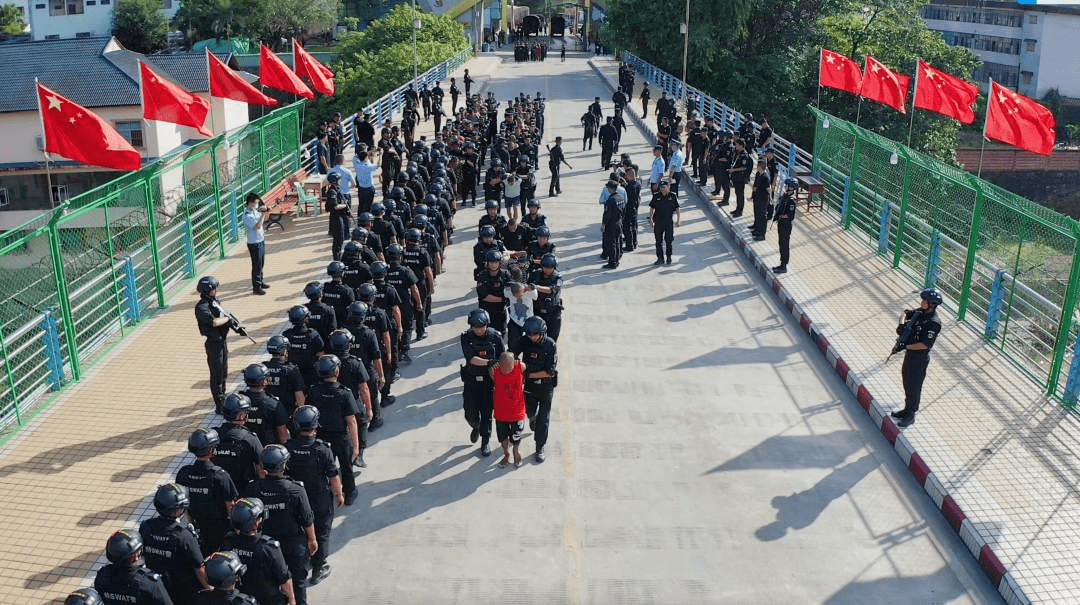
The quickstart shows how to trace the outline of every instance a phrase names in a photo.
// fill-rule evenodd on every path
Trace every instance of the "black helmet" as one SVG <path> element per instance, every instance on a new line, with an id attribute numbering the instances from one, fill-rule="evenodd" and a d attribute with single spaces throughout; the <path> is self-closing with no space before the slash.
<path id="1" fill-rule="evenodd" d="M 358 221 L 361 225 L 365 225 L 374 221 L 374 215 L 370 212 L 364 212 L 359 215 Z"/>
<path id="2" fill-rule="evenodd" d="M 421 234 L 419 229 L 415 228 L 411 228 L 406 231 L 405 237 L 406 242 L 419 242 L 421 238 Z"/>
<path id="3" fill-rule="evenodd" d="M 129 565 L 133 556 L 141 553 L 143 549 L 143 543 L 141 537 L 137 531 L 128 529 L 123 529 L 116 532 L 109 537 L 106 546 L 106 557 L 112 563 L 124 566 Z"/>
<path id="4" fill-rule="evenodd" d="M 397 186 L 395 186 L 390 189 L 389 194 L 389 198 L 401 201 L 404 197 L 404 188 Z"/>
<path id="5" fill-rule="evenodd" d="M 354 339 L 352 333 L 345 329 L 338 329 L 331 333 L 329 337 L 329 345 L 331 349 L 336 352 L 347 352 Z"/>
<path id="6" fill-rule="evenodd" d="M 207 582 L 215 588 L 223 590 L 235 584 L 240 577 L 247 571 L 247 567 L 242 562 L 238 555 L 232 551 L 220 551 L 212 554 L 204 560 Z"/>
<path id="7" fill-rule="evenodd" d="M 542 334 L 546 333 L 547 326 L 543 319 L 538 316 L 530 316 L 525 321 L 523 325 L 524 332 L 528 335 Z"/>
<path id="8" fill-rule="evenodd" d="M 372 215 L 377 216 L 384 214 L 386 210 L 385 206 L 381 202 L 376 202 L 371 205 L 370 211 Z"/>
<path id="9" fill-rule="evenodd" d="M 935 288 L 928 288 L 921 291 L 920 296 L 922 300 L 925 300 L 929 303 L 936 306 L 942 304 L 943 298 L 940 292 Z"/>
<path id="10" fill-rule="evenodd" d="M 502 253 L 495 249 L 491 249 L 485 252 L 484 259 L 484 263 L 500 262 L 504 259 Z"/>
<path id="11" fill-rule="evenodd" d="M 752 122 L 754 121 L 754 117 L 752 113 L 748 112 L 744 114 L 744 117 L 747 122 Z"/>
<path id="12" fill-rule="evenodd" d="M 297 430 L 304 431 L 310 430 L 318 428 L 320 413 L 317 407 L 309 405 L 305 405 L 297 408 L 294 413 L 292 419 L 293 424 Z"/>
<path id="13" fill-rule="evenodd" d="M 266 351 L 272 355 L 278 355 L 287 351 L 289 344 L 290 344 L 288 338 L 282 335 L 274 335 L 267 340 L 266 347 Z"/>
<path id="14" fill-rule="evenodd" d="M 468 322 L 471 327 L 486 326 L 490 325 L 490 317 L 487 311 L 482 309 L 473 309 L 468 316 Z"/>
<path id="15" fill-rule="evenodd" d="M 262 382 L 269 377 L 268 369 L 261 363 L 253 363 L 245 367 L 243 371 L 243 376 L 246 386 L 260 386 Z"/>
<path id="16" fill-rule="evenodd" d="M 264 519 L 268 516 L 264 503 L 258 498 L 242 498 L 236 501 L 230 513 L 230 519 L 232 527 L 239 532 L 245 533 L 249 533 L 254 530 L 259 519 Z"/>
<path id="17" fill-rule="evenodd" d="M 239 418 L 241 414 L 249 412 L 255 409 L 251 404 L 250 399 L 245 395 L 238 393 L 232 393 L 226 396 L 222 404 L 222 414 L 226 420 L 233 421 Z"/>
<path id="18" fill-rule="evenodd" d="M 546 253 L 541 258 L 541 267 L 546 267 L 557 268 L 557 260 L 554 254 Z"/>
<path id="19" fill-rule="evenodd" d="M 415 212 L 416 215 L 427 215 L 429 208 L 426 204 L 420 204 L 416 205 Z"/>
<path id="20" fill-rule="evenodd" d="M 295 305 L 289 309 L 288 314 L 289 321 L 294 325 L 300 325 L 304 323 L 310 315 L 310 311 L 305 307 L 301 305 Z"/>
<path id="21" fill-rule="evenodd" d="M 428 218 L 425 216 L 419 214 L 413 217 L 413 225 L 417 228 L 422 230 L 426 228 L 430 224 Z"/>
<path id="22" fill-rule="evenodd" d="M 398 244 L 392 244 L 387 247 L 385 251 L 385 255 L 388 261 L 400 260 L 403 256 L 404 252 L 403 248 Z"/>
<path id="23" fill-rule="evenodd" d="M 309 300 L 314 300 L 322 295 L 323 285 L 319 282 L 313 282 L 308 283 L 304 288 L 303 293 Z"/>
<path id="24" fill-rule="evenodd" d="M 320 356 L 315 365 L 318 376 L 323 379 L 333 376 L 340 366 L 340 359 L 334 354 Z"/>
<path id="25" fill-rule="evenodd" d="M 386 211 L 392 213 L 397 210 L 397 205 L 393 199 L 387 198 L 382 203 L 384 206 Z"/>
<path id="26" fill-rule="evenodd" d="M 267 472 L 283 472 L 290 458 L 289 450 L 285 446 L 278 444 L 271 444 L 264 447 L 259 457 L 262 468 Z"/>
<path id="27" fill-rule="evenodd" d="M 795 178 L 789 177 L 784 179 L 784 187 L 789 188 L 798 188 L 798 180 Z"/>
<path id="28" fill-rule="evenodd" d="M 493 238 L 496 236 L 496 232 L 495 228 L 491 225 L 485 225 L 480 229 L 479 234 L 480 238 Z"/>
<path id="29" fill-rule="evenodd" d="M 334 172 L 330 172 L 326 177 L 327 182 L 331 184 L 338 184 L 340 181 L 340 174 Z"/>
<path id="30" fill-rule="evenodd" d="M 495 200 L 486 200 L 484 206 L 485 210 L 492 209 L 498 209 L 500 204 Z"/>
<path id="31" fill-rule="evenodd" d="M 169 517 L 176 517 L 184 509 L 190 507 L 190 499 L 187 490 L 184 486 L 173 483 L 168 483 L 157 488 L 153 501 L 154 506 L 159 515 Z"/>
<path id="32" fill-rule="evenodd" d="M 377 293 L 377 289 L 372 283 L 364 283 L 356 289 L 357 299 L 361 302 L 369 304 L 374 302 Z"/>
<path id="33" fill-rule="evenodd" d="M 541 207 L 541 203 L 537 200 L 535 199 L 531 199 L 527 204 L 527 208 L 539 208 Z"/>
<path id="34" fill-rule="evenodd" d="M 216 430 L 204 428 L 198 428 L 189 436 L 187 444 L 188 451 L 197 457 L 207 456 L 220 442 L 220 438 Z"/>
<path id="35" fill-rule="evenodd" d="M 546 226 L 541 226 L 537 228 L 537 229 L 535 234 L 537 238 L 542 237 L 550 237 L 550 229 Z"/>
<path id="36" fill-rule="evenodd" d="M 98 593 L 95 589 L 87 587 L 79 589 L 73 592 L 64 600 L 63 605 L 103 605 L 103 601 Z"/>
<path id="37" fill-rule="evenodd" d="M 351 232 L 351 239 L 361 243 L 365 243 L 367 241 L 369 233 L 368 230 L 362 227 L 354 227 Z"/>
<path id="38" fill-rule="evenodd" d="M 381 261 L 376 261 L 371 264 L 371 271 L 373 279 L 378 280 L 383 279 L 386 277 L 388 270 L 388 266 L 385 262 Z"/>
<path id="39" fill-rule="evenodd" d="M 349 321 L 362 321 L 367 315 L 369 311 L 368 303 L 357 299 L 356 301 L 352 302 L 347 309 L 346 318 Z"/>
<path id="40" fill-rule="evenodd" d="M 429 193 L 425 196 L 424 201 L 426 205 L 438 205 L 438 197 L 433 193 Z M 426 213 L 426 208 L 425 211 Z"/>
<path id="41" fill-rule="evenodd" d="M 334 277 L 339 276 L 343 274 L 345 270 L 345 264 L 339 261 L 331 261 L 327 266 L 326 272 L 330 276 Z"/>
<path id="42" fill-rule="evenodd" d="M 361 251 L 361 246 L 357 241 L 351 240 L 344 242 L 342 256 L 345 257 L 355 257 L 359 255 Z"/>
<path id="43" fill-rule="evenodd" d="M 196 289 L 201 294 L 206 294 L 213 290 L 217 289 L 219 286 L 218 280 L 212 276 L 203 276 L 197 283 Z"/>

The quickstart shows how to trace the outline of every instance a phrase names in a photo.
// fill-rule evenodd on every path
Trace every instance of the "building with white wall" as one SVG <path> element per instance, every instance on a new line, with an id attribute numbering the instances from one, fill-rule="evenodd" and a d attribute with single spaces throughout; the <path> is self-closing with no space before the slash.
<path id="1" fill-rule="evenodd" d="M 216 133 L 237 129 L 248 122 L 247 103 L 210 97 L 206 57 L 201 53 L 145 56 L 125 49 L 112 37 L 0 44 L 0 65 L 6 66 L 5 91 L 0 97 L 0 132 L 4 132 L 4 144 L 0 146 L 0 230 L 9 229 L 32 218 L 58 201 L 72 197 L 119 176 L 120 172 L 96 168 L 54 156 L 49 166 L 52 173 L 53 190 L 49 191 L 34 81 L 35 77 L 43 84 L 110 121 L 142 155 L 144 164 L 206 138 L 193 129 L 164 122 L 143 120 L 138 77 L 138 60 L 142 59 L 159 72 L 192 93 L 210 100 L 212 109 L 206 125 Z M 227 63 L 236 64 L 230 55 L 217 55 Z M 179 187 L 184 175 L 174 175 Z"/>
<path id="2" fill-rule="evenodd" d="M 115 0 L 24 0 L 27 7 L 27 19 L 34 40 L 52 40 L 70 38 L 85 38 L 111 36 L 112 30 L 112 17 Z M 180 0 L 162 0 L 162 8 L 166 17 L 171 20 L 180 7 Z"/>
<path id="3" fill-rule="evenodd" d="M 1057 89 L 1063 97 L 1080 99 L 1080 71 L 1075 63 L 1080 51 L 1080 8 L 1022 4 L 1014 2 L 963 0 L 932 0 L 919 11 L 929 28 L 941 33 L 948 45 L 969 47 L 984 63 L 974 72 L 973 78 L 985 92 L 990 78 L 1027 96 L 1040 99 L 1051 89 Z"/>

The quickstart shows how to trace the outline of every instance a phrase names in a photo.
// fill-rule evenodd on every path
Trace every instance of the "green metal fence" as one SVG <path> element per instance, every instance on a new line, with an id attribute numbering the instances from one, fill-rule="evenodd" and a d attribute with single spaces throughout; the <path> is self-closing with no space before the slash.
<path id="1" fill-rule="evenodd" d="M 209 262 L 225 257 L 226 247 L 241 239 L 243 198 L 251 190 L 265 192 L 301 168 L 300 102 L 277 110 L 228 135 L 221 135 L 177 152 L 76 197 L 8 235 L 0 251 L 0 331 L 3 379 L 0 388 L 0 430 L 9 432 L 25 423 L 45 394 L 80 378 L 84 369 L 148 315 L 165 306 L 167 298 Z"/>
<path id="2" fill-rule="evenodd" d="M 1077 351 L 1077 289 L 1080 282 L 1080 225 L 1073 219 L 848 122 L 811 108 L 817 120 L 812 169 L 826 184 L 826 205 L 846 229 L 860 235 L 895 267 L 920 285 L 937 287 L 946 296 L 958 319 L 977 327 L 987 341 L 1011 358 L 1052 396 L 1061 398 L 1067 405 L 1075 405 L 1080 387 L 1080 356 Z"/>

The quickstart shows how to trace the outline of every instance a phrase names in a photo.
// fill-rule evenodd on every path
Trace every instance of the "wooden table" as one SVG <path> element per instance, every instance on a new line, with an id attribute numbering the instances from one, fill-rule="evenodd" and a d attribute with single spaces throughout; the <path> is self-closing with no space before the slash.
<path id="1" fill-rule="evenodd" d="M 806 200 L 808 212 L 814 205 L 813 197 L 815 193 L 820 195 L 817 202 L 817 209 L 824 209 L 824 203 L 825 185 L 823 181 L 811 175 L 805 174 L 800 174 L 796 175 L 799 187 L 796 191 L 796 201 Z"/>

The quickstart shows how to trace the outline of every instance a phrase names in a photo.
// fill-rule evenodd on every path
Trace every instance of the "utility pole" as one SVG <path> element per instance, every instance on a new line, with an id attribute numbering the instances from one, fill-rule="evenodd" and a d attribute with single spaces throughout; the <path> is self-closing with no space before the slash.
<path id="1" fill-rule="evenodd" d="M 684 36 L 684 48 L 682 66 L 682 80 L 681 95 L 684 102 L 688 95 L 686 91 L 687 85 L 687 68 L 688 46 L 688 28 L 690 12 L 690 0 L 686 0 L 685 19 L 680 28 Z"/>

